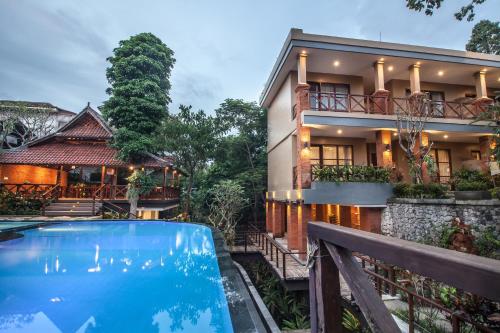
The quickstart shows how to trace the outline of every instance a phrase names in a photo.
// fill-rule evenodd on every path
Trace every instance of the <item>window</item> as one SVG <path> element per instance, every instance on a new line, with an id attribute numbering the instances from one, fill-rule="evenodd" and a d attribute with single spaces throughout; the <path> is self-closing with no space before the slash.
<path id="1" fill-rule="evenodd" d="M 480 151 L 476 151 L 475 150 L 471 151 L 471 158 L 474 160 L 481 160 L 481 155 Z"/>
<path id="2" fill-rule="evenodd" d="M 451 160 L 450 151 L 447 149 L 431 149 L 430 155 L 436 163 L 437 171 L 437 178 L 440 183 L 447 183 L 449 182 L 452 170 L 451 167 Z"/>
<path id="3" fill-rule="evenodd" d="M 311 148 L 311 164 L 314 165 L 328 166 L 349 165 L 353 165 L 353 147 L 348 145 L 312 145 Z"/>
<path id="4" fill-rule="evenodd" d="M 310 105 L 311 109 L 316 110 L 343 111 L 347 111 L 348 107 L 348 103 L 349 85 L 345 84 L 322 83 L 314 82 L 309 82 L 310 88 Z"/>

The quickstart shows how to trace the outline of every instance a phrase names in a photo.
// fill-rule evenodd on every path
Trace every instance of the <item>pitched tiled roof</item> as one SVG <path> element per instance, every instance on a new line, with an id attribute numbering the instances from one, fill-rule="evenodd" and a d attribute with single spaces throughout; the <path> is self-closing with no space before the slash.
<path id="1" fill-rule="evenodd" d="M 53 141 L 39 145 L 6 151 L 0 155 L 0 163 L 5 164 L 57 165 L 72 165 L 95 166 L 127 167 L 129 164 L 116 158 L 117 150 L 104 143 L 75 142 L 75 143 Z M 141 166 L 153 168 L 171 166 L 173 161 L 169 158 L 159 158 L 149 153 Z"/>
<path id="2" fill-rule="evenodd" d="M 85 109 L 64 126 L 59 129 L 54 133 L 34 141 L 25 146 L 0 153 L 0 164 L 58 165 L 108 166 L 117 167 L 125 167 L 130 165 L 116 158 L 117 150 L 108 144 L 113 135 L 113 131 L 101 116 L 88 105 Z M 173 160 L 169 157 L 159 157 L 148 153 L 141 166 L 150 168 L 172 166 Z"/>
<path id="3" fill-rule="evenodd" d="M 58 131 L 55 135 L 59 137 L 78 138 L 82 138 L 107 139 L 111 139 L 112 135 L 111 128 L 103 126 L 102 121 L 97 120 L 96 115 L 94 115 L 90 112 L 85 112 L 82 116 L 78 117 L 78 121 L 72 121 Z"/>

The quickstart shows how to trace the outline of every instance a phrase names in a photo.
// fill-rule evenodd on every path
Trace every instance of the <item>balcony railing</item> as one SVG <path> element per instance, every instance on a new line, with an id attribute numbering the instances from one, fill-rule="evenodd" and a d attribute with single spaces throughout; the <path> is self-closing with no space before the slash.
<path id="1" fill-rule="evenodd" d="M 67 198 L 90 199 L 97 198 L 105 200 L 125 200 L 127 192 L 127 185 L 97 184 L 73 184 L 66 186 L 62 186 L 50 184 L 0 184 L 0 188 L 3 188 L 12 193 L 14 193 L 25 198 L 44 199 L 44 194 L 52 189 L 57 188 L 58 197 Z M 177 187 L 161 186 L 156 186 L 149 194 L 140 196 L 140 200 L 167 200 L 179 198 L 179 190 Z"/>
<path id="2" fill-rule="evenodd" d="M 311 110 L 320 111 L 342 112 L 355 113 L 380 114 L 390 115 L 395 113 L 400 109 L 408 110 L 409 106 L 409 98 L 401 97 L 403 98 L 380 96 L 347 94 L 325 93 L 310 92 L 309 97 Z M 472 102 L 433 101 L 431 101 L 431 114 L 433 118 L 462 119 L 473 119 L 487 108 L 489 104 L 475 104 Z"/>

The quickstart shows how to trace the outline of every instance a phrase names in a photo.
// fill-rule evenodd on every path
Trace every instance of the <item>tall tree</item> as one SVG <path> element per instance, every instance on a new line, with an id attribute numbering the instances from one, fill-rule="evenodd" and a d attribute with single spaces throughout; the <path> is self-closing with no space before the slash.
<path id="1" fill-rule="evenodd" d="M 432 16 L 435 10 L 440 8 L 444 0 L 406 0 L 407 6 L 409 9 L 414 10 L 420 12 L 423 10 L 426 15 Z M 461 7 L 459 11 L 454 14 L 455 18 L 460 21 L 466 18 L 467 21 L 473 21 L 475 16 L 474 10 L 477 5 L 483 4 L 487 0 L 472 0 L 466 5 Z"/>
<path id="2" fill-rule="evenodd" d="M 159 122 L 168 115 L 167 105 L 171 101 L 169 91 L 171 86 L 170 81 L 171 71 L 175 62 L 172 51 L 158 38 L 150 33 L 141 33 L 119 42 L 119 47 L 114 49 L 114 55 L 107 59 L 111 64 L 105 73 L 111 87 L 106 90 L 110 96 L 101 109 L 105 118 L 117 129 L 113 139 L 113 145 L 120 150 L 119 157 L 126 161 L 140 162 L 145 152 L 155 152 L 154 139 L 159 127 Z"/>
<path id="3" fill-rule="evenodd" d="M 185 106 L 181 105 L 178 113 L 168 116 L 162 127 L 161 132 L 158 138 L 159 146 L 174 157 L 177 163 L 187 174 L 184 209 L 186 213 L 190 213 L 191 207 L 191 197 L 195 175 L 205 167 L 213 155 L 219 133 L 219 128 L 213 118 L 207 115 L 201 110 L 194 112 L 190 106 Z"/>
<path id="4" fill-rule="evenodd" d="M 253 102 L 246 102 L 240 99 L 226 99 L 216 111 L 217 118 L 227 135 L 222 138 L 215 156 L 213 173 L 224 173 L 227 178 L 235 180 L 244 187 L 247 197 L 247 201 L 251 204 L 253 220 L 256 222 L 262 210 L 265 199 L 264 195 L 267 179 L 267 111 Z"/>
<path id="5" fill-rule="evenodd" d="M 475 25 L 472 31 L 471 36 L 469 41 L 466 45 L 466 50 L 470 51 L 484 53 L 500 55 L 500 22 L 494 22 L 487 20 L 482 20 Z"/>

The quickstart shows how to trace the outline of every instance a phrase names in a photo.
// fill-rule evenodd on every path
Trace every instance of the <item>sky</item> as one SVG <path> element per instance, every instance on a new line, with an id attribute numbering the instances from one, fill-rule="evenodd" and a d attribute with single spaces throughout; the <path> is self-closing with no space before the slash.
<path id="1" fill-rule="evenodd" d="M 100 106 L 108 97 L 105 92 L 108 84 L 104 73 L 109 64 L 106 60 L 121 40 L 142 32 L 152 32 L 175 52 L 176 61 L 171 78 L 172 87 L 171 92 L 172 102 L 169 108 L 174 113 L 181 103 L 212 113 L 225 98 L 241 98 L 248 101 L 257 101 L 290 28 L 301 28 L 304 32 L 345 37 L 378 40 L 381 33 L 382 41 L 430 46 L 463 50 L 474 24 L 483 19 L 500 20 L 500 0 L 489 0 L 477 8 L 475 22 L 456 21 L 452 14 L 471 0 L 445 0 L 440 10 L 430 17 L 407 9 L 405 0 L 318 0 L 314 1 L 294 0 L 196 0 L 85 0 L 0 0 L 0 99 L 22 100 L 48 102 L 68 110 L 79 112 L 90 102 L 92 106 Z"/>

